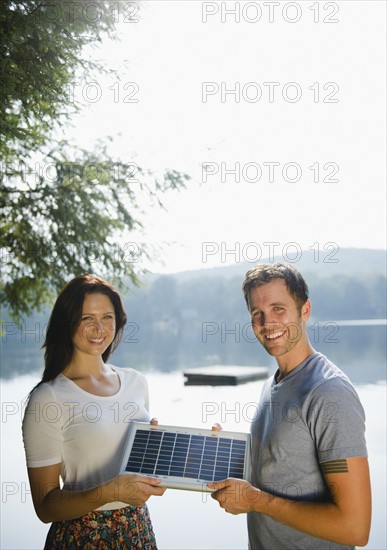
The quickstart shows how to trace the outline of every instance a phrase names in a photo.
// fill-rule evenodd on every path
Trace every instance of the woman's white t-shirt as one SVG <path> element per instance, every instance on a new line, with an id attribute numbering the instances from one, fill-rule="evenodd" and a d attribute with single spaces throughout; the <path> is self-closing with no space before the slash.
<path id="1" fill-rule="evenodd" d="M 123 369 L 107 364 L 117 373 L 120 380 L 120 390 L 112 396 L 97 396 L 82 389 L 74 382 L 61 374 L 51 381 L 43 383 L 33 392 L 26 408 L 23 420 L 23 436 L 28 468 L 42 467 L 61 463 L 61 474 L 64 489 L 77 491 L 94 488 L 111 479 L 119 473 L 131 420 L 149 421 L 149 405 L 147 381 L 142 374 L 133 369 Z M 112 509 L 127 505 L 119 502 L 104 505 L 103 509 Z"/>

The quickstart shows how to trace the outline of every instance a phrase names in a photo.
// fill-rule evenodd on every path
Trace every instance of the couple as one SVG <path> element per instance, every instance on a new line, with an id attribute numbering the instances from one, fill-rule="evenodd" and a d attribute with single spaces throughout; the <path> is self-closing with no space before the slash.
<path id="1" fill-rule="evenodd" d="M 306 324 L 311 312 L 308 288 L 301 274 L 292 266 L 279 263 L 272 265 L 261 264 L 248 271 L 242 286 L 256 338 L 277 361 L 278 371 L 265 383 L 251 430 L 252 441 L 251 480 L 230 479 L 209 483 L 213 497 L 227 513 L 247 513 L 249 544 L 250 550 L 308 549 L 347 549 L 368 544 L 371 515 L 371 493 L 366 444 L 364 411 L 349 378 L 325 357 L 313 349 L 307 337 Z M 32 391 L 23 421 L 23 433 L 29 479 L 36 513 L 43 522 L 50 523 L 45 549 L 151 549 L 157 547 L 146 504 L 149 496 L 161 496 L 165 490 L 158 479 L 118 471 L 129 425 L 123 422 L 124 414 L 116 415 L 118 406 L 121 413 L 128 403 L 137 403 L 133 420 L 149 421 L 147 384 L 143 375 L 132 369 L 121 369 L 106 363 L 118 344 L 127 320 L 119 294 L 107 281 L 92 275 L 82 275 L 70 281 L 61 291 L 51 314 L 45 342 L 45 368 L 42 379 Z"/>

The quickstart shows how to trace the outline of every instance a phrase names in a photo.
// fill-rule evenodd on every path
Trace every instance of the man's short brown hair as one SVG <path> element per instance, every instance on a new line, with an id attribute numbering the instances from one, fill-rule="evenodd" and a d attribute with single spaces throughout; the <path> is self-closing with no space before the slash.
<path id="1" fill-rule="evenodd" d="M 289 292 L 295 301 L 299 310 L 309 298 L 309 291 L 306 283 L 299 271 L 292 266 L 278 262 L 274 264 L 259 264 L 247 272 L 243 283 L 242 288 L 247 306 L 249 310 L 249 296 L 251 289 L 267 283 L 275 279 L 283 279 Z"/>

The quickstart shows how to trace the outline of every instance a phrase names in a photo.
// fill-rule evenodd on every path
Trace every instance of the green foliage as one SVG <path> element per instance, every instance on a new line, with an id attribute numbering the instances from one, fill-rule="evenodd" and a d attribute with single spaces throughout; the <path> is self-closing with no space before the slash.
<path id="1" fill-rule="evenodd" d="M 70 116 L 81 106 L 69 102 L 69 86 L 81 69 L 84 77 L 92 71 L 108 71 L 105 67 L 85 58 L 84 47 L 99 43 L 108 32 L 110 37 L 114 29 L 114 13 L 110 2 L 42 2 L 35 0 L 17 2 L 3 1 L 0 13 L 0 28 L 2 36 L 0 71 L 2 85 L 0 89 L 0 114 L 1 206 L 3 215 L 0 230 L 2 249 L 3 283 L 0 292 L 0 302 L 16 320 L 48 302 L 70 277 L 85 272 L 95 272 L 119 284 L 124 278 L 138 284 L 142 259 L 150 254 L 150 249 L 137 242 L 122 243 L 122 236 L 142 227 L 140 220 L 142 200 L 150 198 L 162 207 L 159 195 L 168 190 L 182 188 L 189 176 L 167 169 L 161 178 L 155 178 L 150 171 L 133 164 L 129 165 L 109 156 L 106 142 L 97 144 L 93 151 L 78 150 L 65 141 L 58 142 L 53 137 L 59 126 L 64 133 Z"/>
<path id="2" fill-rule="evenodd" d="M 86 71 L 97 68 L 97 64 L 81 58 L 82 50 L 86 45 L 100 42 L 105 34 L 113 32 L 114 20 L 108 1 L 93 2 L 95 13 L 86 10 L 82 2 L 41 2 L 41 0 L 15 1 L 3 0 L 0 12 L 0 29 L 2 38 L 0 48 L 0 75 L 2 84 L 0 88 L 0 132 L 5 136 L 0 149 L 1 157 L 9 163 L 21 155 L 27 156 L 47 142 L 49 134 L 63 118 L 71 114 L 68 109 L 69 85 L 75 78 L 76 71 L 81 67 Z"/>
<path id="3" fill-rule="evenodd" d="M 0 229 L 1 240 L 3 244 L 4 284 L 0 293 L 1 302 L 7 304 L 14 316 L 20 313 L 27 314 L 49 300 L 54 292 L 73 276 L 83 272 L 95 272 L 111 279 L 119 286 L 125 277 L 137 285 L 142 259 L 150 254 L 148 248 L 138 242 L 117 242 L 116 238 L 135 229 L 141 229 L 142 224 L 132 211 L 140 211 L 136 196 L 144 192 L 159 202 L 158 193 L 183 186 L 187 176 L 168 170 L 160 181 L 139 166 L 134 176 L 134 166 L 110 159 L 105 146 L 100 146 L 95 153 L 80 151 L 75 161 L 68 161 L 63 152 L 58 151 L 50 153 L 50 164 L 34 175 L 36 182 L 28 183 L 28 174 L 24 176 L 24 186 L 3 182 L 1 206 L 6 221 Z M 50 169 L 50 177 L 46 176 Z"/>

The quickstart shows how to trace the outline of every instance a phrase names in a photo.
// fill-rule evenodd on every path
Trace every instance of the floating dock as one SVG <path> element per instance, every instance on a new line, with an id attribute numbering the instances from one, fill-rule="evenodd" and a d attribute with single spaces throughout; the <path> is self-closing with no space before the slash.
<path id="1" fill-rule="evenodd" d="M 268 377 L 268 369 L 265 367 L 256 367 L 232 365 L 215 365 L 213 366 L 199 367 L 190 369 L 183 372 L 183 374 L 186 378 L 185 385 L 209 385 L 213 386 L 226 385 L 234 386 L 240 384 L 256 380 L 263 379 Z"/>

